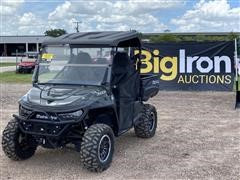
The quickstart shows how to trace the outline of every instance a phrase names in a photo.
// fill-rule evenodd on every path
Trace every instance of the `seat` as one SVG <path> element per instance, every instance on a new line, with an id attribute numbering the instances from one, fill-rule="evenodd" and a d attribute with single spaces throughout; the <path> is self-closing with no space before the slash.
<path id="1" fill-rule="evenodd" d="M 80 61 L 80 64 L 92 64 L 92 60 L 89 54 L 85 52 L 82 52 L 78 54 L 77 57 Z"/>
<path id="2" fill-rule="evenodd" d="M 106 58 L 97 58 L 96 63 L 97 64 L 108 64 L 108 62 Z"/>
<path id="3" fill-rule="evenodd" d="M 85 77 L 89 75 L 88 72 L 89 72 L 88 68 L 87 68 L 80 66 L 65 66 L 58 74 L 56 77 L 57 78 L 66 79 L 75 81 L 79 80 L 80 82 L 81 78 Z M 77 65 L 86 64 L 91 64 L 92 62 L 92 60 L 89 54 L 85 52 L 81 52 L 76 55 L 72 55 L 68 63 L 69 64 L 79 64 Z"/>
<path id="4" fill-rule="evenodd" d="M 124 52 L 117 52 L 113 59 L 112 68 L 112 74 L 111 85 L 113 86 L 117 86 L 123 79 L 127 74 L 130 67 L 130 60 L 128 54 Z"/>
<path id="5" fill-rule="evenodd" d="M 72 56 L 70 62 L 69 60 L 69 64 L 91 64 L 92 62 L 92 60 L 89 54 L 84 52 L 82 52 L 78 53 L 76 56 Z"/>

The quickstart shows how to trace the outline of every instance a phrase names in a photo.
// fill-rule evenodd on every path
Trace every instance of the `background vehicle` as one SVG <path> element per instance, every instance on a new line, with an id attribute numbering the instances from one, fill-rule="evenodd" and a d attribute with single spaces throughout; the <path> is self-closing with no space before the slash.
<path id="1" fill-rule="evenodd" d="M 17 73 L 33 73 L 36 63 L 37 58 L 38 56 L 38 52 L 29 52 L 24 54 L 27 56 L 21 58 L 21 62 L 17 63 L 17 67 L 16 69 Z"/>
<path id="2" fill-rule="evenodd" d="M 112 160 L 114 149 L 114 138 L 126 132 L 133 127 L 137 136 L 144 138 L 149 138 L 154 136 L 157 125 L 157 113 L 155 107 L 151 105 L 142 103 L 158 93 L 159 89 L 159 77 L 156 75 L 140 75 L 140 69 L 141 63 L 133 53 L 129 53 L 129 47 L 141 49 L 141 42 L 136 32 L 96 32 L 69 34 L 60 37 L 47 40 L 43 43 L 43 49 L 34 72 L 33 81 L 33 88 L 24 96 L 19 100 L 19 115 L 14 115 L 14 119 L 9 122 L 3 133 L 3 150 L 8 157 L 15 160 L 20 160 L 30 158 L 35 152 L 38 145 L 48 148 L 57 148 L 66 146 L 68 144 L 74 144 L 77 151 L 80 151 L 81 160 L 84 166 L 90 170 L 95 171 L 102 171 L 108 168 Z M 110 52 L 112 58 L 103 62 L 104 56 Z"/>

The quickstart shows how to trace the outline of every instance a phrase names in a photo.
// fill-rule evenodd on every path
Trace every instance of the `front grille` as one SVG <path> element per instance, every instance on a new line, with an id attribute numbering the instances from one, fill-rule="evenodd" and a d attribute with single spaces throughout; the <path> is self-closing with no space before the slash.
<path id="1" fill-rule="evenodd" d="M 34 116 L 34 119 L 45 120 L 57 121 L 58 119 L 58 117 L 54 114 L 47 114 L 40 112 L 36 112 Z"/>
<path id="2" fill-rule="evenodd" d="M 80 110 L 73 112 L 60 113 L 39 111 L 36 111 L 28 109 L 22 106 L 19 106 L 19 115 L 25 119 L 26 120 L 34 120 L 49 121 L 54 122 L 77 121 L 81 116 L 83 112 L 84 111 Z"/>
<path id="3" fill-rule="evenodd" d="M 32 133 L 46 135 L 56 135 L 60 133 L 60 131 L 62 131 L 65 126 L 63 125 L 45 124 L 47 123 L 33 122 L 23 121 L 22 120 L 21 125 L 24 131 L 28 133 Z"/>

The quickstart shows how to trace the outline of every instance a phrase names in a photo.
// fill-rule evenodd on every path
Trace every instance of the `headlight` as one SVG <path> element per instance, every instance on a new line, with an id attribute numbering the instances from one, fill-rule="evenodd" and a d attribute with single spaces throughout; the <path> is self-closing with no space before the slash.
<path id="1" fill-rule="evenodd" d="M 26 117 L 29 116 L 32 112 L 32 111 L 25 108 L 23 108 L 20 104 L 19 109 L 19 115 L 24 116 L 22 117 Z"/>
<path id="2" fill-rule="evenodd" d="M 79 110 L 74 112 L 68 113 L 59 113 L 58 116 L 63 120 L 74 120 L 80 118 L 80 117 L 83 113 L 83 111 L 81 110 Z"/>

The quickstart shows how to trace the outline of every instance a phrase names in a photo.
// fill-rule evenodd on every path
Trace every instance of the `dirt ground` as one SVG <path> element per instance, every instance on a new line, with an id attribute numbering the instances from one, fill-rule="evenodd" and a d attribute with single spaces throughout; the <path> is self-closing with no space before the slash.
<path id="1" fill-rule="evenodd" d="M 150 102 L 156 106 L 158 111 L 158 126 L 156 134 L 152 139 L 142 139 L 135 136 L 133 130 L 116 139 L 114 158 L 110 168 L 102 173 L 92 173 L 85 170 L 80 162 L 80 154 L 69 149 L 50 150 L 39 147 L 35 155 L 31 159 L 19 162 L 15 162 L 8 159 L 0 149 L 0 179 L 87 179 L 190 179 L 240 179 L 240 109 L 234 111 L 234 93 L 218 92 L 167 92 L 161 91 L 156 98 L 155 96 Z M 11 114 L 17 112 L 17 100 L 31 87 L 28 85 L 13 85 L 1 84 L 1 120 L 0 122 L 1 134 L 8 121 L 11 117 Z"/>

